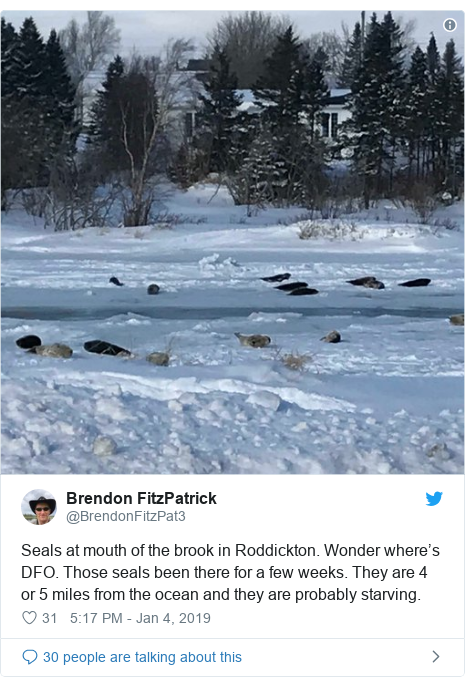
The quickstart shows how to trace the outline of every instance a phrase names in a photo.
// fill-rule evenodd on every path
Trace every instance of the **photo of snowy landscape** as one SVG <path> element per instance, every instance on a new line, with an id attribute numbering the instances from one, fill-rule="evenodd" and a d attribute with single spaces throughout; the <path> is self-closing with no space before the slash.
<path id="1" fill-rule="evenodd" d="M 2 15 L 2 472 L 8 474 L 453 474 L 463 473 L 463 269 L 463 50 L 442 29 L 442 13 L 425 34 L 409 18 L 352 12 L 342 27 L 330 13 L 213 12 L 210 30 L 190 41 L 188 12 L 180 35 L 138 53 L 128 47 L 117 13 L 87 12 L 57 20 L 55 32 L 41 16 L 7 12 Z M 303 14 L 329 18 L 318 32 L 310 31 Z M 145 17 L 177 14 L 132 12 L 134 26 Z"/>

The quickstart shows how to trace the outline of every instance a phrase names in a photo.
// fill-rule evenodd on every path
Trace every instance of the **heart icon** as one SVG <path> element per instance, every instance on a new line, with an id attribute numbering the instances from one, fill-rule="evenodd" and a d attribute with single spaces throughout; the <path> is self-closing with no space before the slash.
<path id="1" fill-rule="evenodd" d="M 24 611 L 22 615 L 23 618 L 26 623 L 31 624 L 36 620 L 37 614 L 35 611 Z"/>

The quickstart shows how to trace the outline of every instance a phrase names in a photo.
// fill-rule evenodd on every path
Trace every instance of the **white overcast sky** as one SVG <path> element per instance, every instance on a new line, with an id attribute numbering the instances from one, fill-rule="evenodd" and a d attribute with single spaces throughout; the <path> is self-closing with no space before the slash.
<path id="1" fill-rule="evenodd" d="M 122 54 L 127 54 L 135 48 L 140 52 L 146 54 L 156 54 L 169 38 L 193 38 L 197 46 L 200 55 L 205 36 L 215 25 L 221 17 L 228 14 L 227 10 L 200 10 L 148 11 L 139 11 L 109 11 L 105 12 L 114 17 L 122 37 L 121 50 Z M 418 44 L 424 49 L 429 41 L 430 33 L 434 31 L 440 50 L 448 40 L 453 37 L 460 55 L 463 55 L 464 13 L 457 10 L 446 11 L 406 11 L 392 10 L 395 17 L 402 16 L 405 22 L 414 18 L 416 22 L 415 38 Z M 319 31 L 340 30 L 341 22 L 346 22 L 351 28 L 360 16 L 360 12 L 352 10 L 316 11 L 284 11 L 296 25 L 302 38 Z M 26 16 L 33 16 L 41 33 L 46 37 L 52 28 L 59 30 L 65 27 L 72 17 L 82 24 L 86 18 L 86 11 L 74 11 L 30 10 L 26 11 L 4 10 L 2 15 L 18 29 Z M 443 23 L 446 18 L 455 18 L 459 24 L 455 33 L 447 33 L 443 27 Z M 371 16 L 372 10 L 366 10 L 367 19 Z M 378 15 L 382 16 L 384 10 L 377 10 Z M 272 11 L 278 15 L 283 12 Z"/>

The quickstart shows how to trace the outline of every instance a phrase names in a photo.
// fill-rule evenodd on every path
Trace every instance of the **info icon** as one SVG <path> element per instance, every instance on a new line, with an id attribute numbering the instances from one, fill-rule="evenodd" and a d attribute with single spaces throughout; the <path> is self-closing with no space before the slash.
<path id="1" fill-rule="evenodd" d="M 451 18 L 449 18 L 444 21 L 443 26 L 446 31 L 451 32 L 455 31 L 457 27 L 457 21 Z"/>

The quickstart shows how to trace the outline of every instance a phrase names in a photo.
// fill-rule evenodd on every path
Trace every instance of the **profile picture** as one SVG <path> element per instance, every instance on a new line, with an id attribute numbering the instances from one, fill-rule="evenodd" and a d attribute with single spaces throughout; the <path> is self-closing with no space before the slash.
<path id="1" fill-rule="evenodd" d="M 23 499 L 21 504 L 21 508 L 23 516 L 27 521 L 34 525 L 42 525 L 50 523 L 56 514 L 56 501 L 50 493 L 42 489 L 36 489 L 26 494 Z"/>

